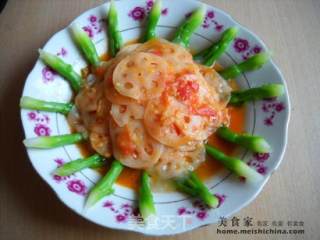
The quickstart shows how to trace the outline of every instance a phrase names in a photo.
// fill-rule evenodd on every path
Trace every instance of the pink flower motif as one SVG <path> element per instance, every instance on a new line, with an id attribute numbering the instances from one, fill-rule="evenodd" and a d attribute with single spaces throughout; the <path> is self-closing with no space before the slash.
<path id="1" fill-rule="evenodd" d="M 60 182 L 64 180 L 63 179 L 61 176 L 55 175 L 54 174 L 53 179 L 58 183 Z"/>
<path id="2" fill-rule="evenodd" d="M 36 124 L 35 128 L 34 129 L 35 134 L 38 136 L 50 136 L 51 130 L 49 127 L 43 124 Z"/>
<path id="3" fill-rule="evenodd" d="M 202 26 L 202 27 L 207 29 L 208 27 L 209 29 L 210 25 L 206 23 L 205 22 Z"/>
<path id="4" fill-rule="evenodd" d="M 63 165 L 64 164 L 64 160 L 60 158 L 57 158 L 53 160 L 56 162 L 56 163 L 58 167 Z"/>
<path id="5" fill-rule="evenodd" d="M 218 198 L 219 203 L 217 207 L 219 207 L 225 202 L 226 196 L 226 195 L 217 194 L 213 194 Z"/>
<path id="6" fill-rule="evenodd" d="M 270 156 L 270 153 L 255 153 L 253 156 L 257 161 L 262 162 L 266 161 Z"/>
<path id="7" fill-rule="evenodd" d="M 203 29 L 204 27 L 205 29 L 211 27 L 209 26 L 214 26 L 215 30 L 218 32 L 220 32 L 223 28 L 224 26 L 217 21 L 215 19 L 214 21 L 215 15 L 214 11 L 211 10 L 207 12 L 203 23 L 202 25 Z M 190 13 L 187 15 L 190 16 Z"/>
<path id="8" fill-rule="evenodd" d="M 140 214 L 139 209 L 132 206 L 131 204 L 127 203 L 122 204 L 119 206 L 118 206 L 114 203 L 113 202 L 108 200 L 102 205 L 114 214 L 115 221 L 119 223 L 123 223 L 127 221 L 128 217 L 131 217 L 138 222 L 136 224 L 143 223 L 143 220 Z"/>
<path id="9" fill-rule="evenodd" d="M 42 69 L 42 73 L 43 79 L 45 83 L 53 81 L 56 75 L 56 72 L 54 70 L 47 66 L 46 66 Z"/>
<path id="10" fill-rule="evenodd" d="M 204 220 L 208 215 L 206 211 L 199 211 L 196 216 L 198 218 L 201 220 Z"/>
<path id="11" fill-rule="evenodd" d="M 265 161 L 269 159 L 270 155 L 270 153 L 254 153 L 253 155 L 253 159 L 250 160 L 247 164 L 253 168 L 259 173 L 263 175 L 266 174 L 267 170 L 267 167 L 265 165 Z"/>
<path id="12" fill-rule="evenodd" d="M 69 180 L 71 181 L 67 182 L 67 187 L 69 190 L 70 191 L 80 195 L 85 195 L 86 193 L 87 188 L 84 183 L 83 181 L 79 180 Z"/>
<path id="13" fill-rule="evenodd" d="M 144 19 L 145 15 L 145 9 L 141 7 L 135 7 L 129 14 L 129 16 L 133 18 L 136 21 L 140 21 Z"/>
<path id="14" fill-rule="evenodd" d="M 154 3 L 153 4 L 153 0 L 148 0 L 147 2 L 147 6 L 148 8 L 152 8 Z"/>
<path id="15" fill-rule="evenodd" d="M 259 166 L 257 170 L 257 172 L 263 175 L 266 174 L 267 170 L 267 167 L 265 166 Z"/>
<path id="16" fill-rule="evenodd" d="M 30 112 L 27 114 L 29 119 L 30 120 L 32 121 L 36 119 L 37 115 L 35 112 Z"/>
<path id="17" fill-rule="evenodd" d="M 207 17 L 211 19 L 214 18 L 215 14 L 214 15 L 214 11 L 208 11 L 207 13 Z"/>
<path id="18" fill-rule="evenodd" d="M 140 211 L 139 208 L 135 208 L 134 210 L 133 208 L 132 215 L 138 218 L 141 217 Z"/>
<path id="19" fill-rule="evenodd" d="M 199 219 L 202 220 L 203 220 L 209 216 L 209 212 L 208 211 L 209 207 L 200 200 L 198 199 L 192 202 L 193 207 L 191 208 L 182 207 L 178 208 L 177 213 L 179 216 L 183 215 L 187 215 L 194 216 Z M 226 197 L 225 195 L 215 194 L 219 201 L 219 203 L 218 207 L 225 201 Z"/>
<path id="20" fill-rule="evenodd" d="M 162 8 L 161 15 L 166 16 L 168 13 L 168 8 L 164 8 L 163 10 Z"/>
<path id="21" fill-rule="evenodd" d="M 215 29 L 217 29 L 215 30 L 219 32 L 223 29 L 223 25 L 217 24 L 219 25 L 216 25 Z"/>
<path id="22" fill-rule="evenodd" d="M 93 15 L 92 14 L 89 18 L 89 20 L 92 24 L 93 23 L 97 22 L 97 17 Z"/>
<path id="23" fill-rule="evenodd" d="M 118 214 L 116 217 L 117 222 L 125 222 L 127 219 L 127 217 L 121 214 Z"/>
<path id="24" fill-rule="evenodd" d="M 245 39 L 240 38 L 236 38 L 234 44 L 234 48 L 236 51 L 240 53 L 240 52 L 244 52 L 244 51 L 248 50 L 249 46 L 249 42 Z"/>
<path id="25" fill-rule="evenodd" d="M 186 210 L 186 208 L 184 207 L 182 207 L 178 209 L 178 215 L 182 215 L 185 214 Z"/>
<path id="26" fill-rule="evenodd" d="M 121 208 L 127 208 L 125 209 L 130 208 L 132 207 L 130 204 L 126 203 L 127 204 L 123 204 L 122 203 Z"/>
<path id="27" fill-rule="evenodd" d="M 267 126 L 272 126 L 273 125 L 273 121 L 272 118 L 267 118 L 264 120 L 264 124 Z"/>
<path id="28" fill-rule="evenodd" d="M 58 183 L 59 183 L 66 180 L 70 178 L 72 176 L 65 176 L 53 175 L 53 179 Z"/>
<path id="29" fill-rule="evenodd" d="M 93 36 L 93 31 L 91 27 L 89 26 L 84 26 L 83 29 L 88 35 L 90 38 L 93 38 L 94 34 Z"/>
<path id="30" fill-rule="evenodd" d="M 259 46 L 255 46 L 252 51 L 256 54 L 260 53 L 262 50 L 263 49 Z"/>
<path id="31" fill-rule="evenodd" d="M 109 201 L 107 201 L 103 204 L 103 208 L 104 207 L 108 208 L 113 206 L 113 202 L 108 200 Z"/>
<path id="32" fill-rule="evenodd" d="M 262 108 L 263 112 L 269 112 L 269 109 L 267 104 L 265 103 L 264 102 Z"/>
<path id="33" fill-rule="evenodd" d="M 48 124 L 50 120 L 51 119 L 47 116 L 49 115 L 44 115 L 44 119 Z"/>
<path id="34" fill-rule="evenodd" d="M 264 124 L 267 126 L 272 126 L 273 124 L 273 120 L 274 120 L 277 113 L 282 112 L 285 108 L 285 104 L 282 102 L 277 102 L 275 97 L 271 99 L 265 99 L 265 100 L 262 105 L 262 111 L 269 114 L 267 116 L 264 120 Z"/>
<path id="35" fill-rule="evenodd" d="M 68 53 L 66 49 L 62 47 L 61 49 L 57 54 L 57 56 L 60 56 L 65 57 L 67 54 Z"/>
<path id="36" fill-rule="evenodd" d="M 284 110 L 285 108 L 284 104 L 281 102 L 279 103 L 277 103 L 275 107 L 275 110 L 278 112 L 280 112 Z"/>

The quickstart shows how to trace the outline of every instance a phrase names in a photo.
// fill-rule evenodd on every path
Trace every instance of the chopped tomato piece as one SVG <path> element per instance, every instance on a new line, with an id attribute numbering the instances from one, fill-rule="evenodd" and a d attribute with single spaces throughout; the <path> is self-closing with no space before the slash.
<path id="1" fill-rule="evenodd" d="M 172 125 L 173 129 L 176 133 L 179 137 L 182 133 L 181 129 L 176 125 L 178 124 L 173 123 Z"/>
<path id="2" fill-rule="evenodd" d="M 215 110 L 209 107 L 201 107 L 197 109 L 196 108 L 196 112 L 198 115 L 205 116 L 216 116 L 217 114 Z"/>
<path id="3" fill-rule="evenodd" d="M 180 81 L 177 90 L 178 94 L 182 101 L 184 101 L 188 100 L 199 91 L 199 84 L 195 82 L 191 81 Z"/>
<path id="4" fill-rule="evenodd" d="M 149 52 L 158 56 L 162 56 L 163 54 L 161 50 L 157 49 L 153 49 Z"/>

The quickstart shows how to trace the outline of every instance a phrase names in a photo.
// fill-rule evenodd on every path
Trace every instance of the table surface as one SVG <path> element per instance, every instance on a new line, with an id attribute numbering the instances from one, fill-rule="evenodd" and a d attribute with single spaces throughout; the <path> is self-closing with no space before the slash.
<path id="1" fill-rule="evenodd" d="M 260 195 L 248 206 L 236 214 L 241 218 L 248 216 L 257 220 L 280 221 L 304 221 L 305 235 L 291 235 L 286 237 L 292 239 L 320 239 L 320 222 L 317 217 L 320 211 L 320 189 L 317 180 L 320 163 L 320 147 L 315 143 L 320 137 L 320 95 L 318 91 L 320 71 L 320 0 L 224 0 L 208 0 L 207 2 L 230 13 L 234 18 L 260 36 L 274 53 L 274 59 L 282 71 L 287 81 L 292 104 L 288 146 L 283 162 L 277 172 L 273 175 Z M 7 239 L 85 239 L 117 239 L 121 238 L 144 239 L 149 238 L 139 234 L 123 232 L 102 228 L 83 219 L 65 207 L 50 189 L 33 170 L 21 142 L 23 138 L 18 105 L 23 85 L 27 75 L 37 58 L 37 51 L 55 32 L 65 27 L 74 18 L 85 10 L 104 1 L 72 0 L 9 0 L 0 17 L 0 134 L 0 144 L 2 152 L 0 172 L 0 239 Z M 172 237 L 168 239 L 212 239 L 216 237 L 223 239 L 242 239 L 253 238 L 253 235 L 217 235 L 217 225 L 211 225 L 191 232 Z M 282 239 L 285 237 L 276 235 L 254 235 L 254 239 Z"/>

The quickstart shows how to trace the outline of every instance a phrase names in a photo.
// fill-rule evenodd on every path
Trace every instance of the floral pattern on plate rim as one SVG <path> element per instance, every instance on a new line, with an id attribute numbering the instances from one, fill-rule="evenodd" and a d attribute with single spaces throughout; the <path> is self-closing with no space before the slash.
<path id="1" fill-rule="evenodd" d="M 133 220 L 138 224 L 143 222 L 143 220 L 140 214 L 138 207 L 135 206 L 130 203 L 123 203 L 119 206 L 116 205 L 113 201 L 109 200 L 108 200 L 103 203 L 103 208 L 108 209 L 114 216 L 115 221 L 119 223 L 126 223 L 131 220 Z"/>
<path id="2" fill-rule="evenodd" d="M 50 119 L 48 115 L 40 112 L 41 111 L 31 111 L 27 113 L 28 120 L 33 123 L 35 124 L 33 128 L 33 132 L 34 132 L 36 136 L 40 137 L 41 136 L 50 136 L 51 134 L 50 123 Z"/>
<path id="3" fill-rule="evenodd" d="M 184 207 L 179 207 L 177 211 L 177 213 L 179 216 L 186 215 L 191 216 L 195 216 L 197 219 L 202 221 L 208 217 L 210 213 L 210 208 L 204 204 L 201 200 L 195 199 L 192 204 L 192 208 Z M 219 202 L 218 208 L 224 203 L 226 199 L 226 195 L 217 194 L 213 194 L 218 198 Z"/>
<path id="4" fill-rule="evenodd" d="M 250 57 L 261 52 L 262 52 L 262 47 L 257 44 L 250 43 L 247 39 L 238 37 L 233 41 L 233 45 L 232 45 L 235 51 L 236 52 L 240 54 L 243 60 L 247 60 Z"/>
<path id="5" fill-rule="evenodd" d="M 259 173 L 263 175 L 266 175 L 268 170 L 266 164 L 265 166 L 266 161 L 270 158 L 271 154 L 269 153 L 254 153 L 252 156 L 252 157 L 247 164 L 251 167 L 252 167 Z"/>
<path id="6" fill-rule="evenodd" d="M 67 189 L 71 192 L 81 196 L 86 196 L 86 195 L 88 192 L 88 188 L 84 182 L 80 179 L 76 178 L 76 176 L 75 174 L 71 174 L 73 175 L 65 176 L 52 175 L 53 180 L 57 183 L 59 184 L 61 183 L 65 183 Z M 58 158 L 54 159 L 54 163 L 55 162 L 57 167 L 61 167 L 65 162 L 62 158 Z"/>
<path id="7" fill-rule="evenodd" d="M 106 25 L 106 20 L 103 18 L 99 19 L 96 15 L 91 15 L 87 17 L 87 25 L 83 26 L 82 29 L 87 33 L 90 38 L 94 38 L 97 35 L 103 32 L 104 32 Z"/>
<path id="8" fill-rule="evenodd" d="M 277 100 L 277 98 L 274 98 L 270 99 L 266 99 L 262 102 L 262 106 L 261 108 L 264 113 L 268 115 L 264 118 L 264 125 L 269 127 L 272 126 L 273 126 L 275 118 L 277 114 L 283 112 L 285 109 L 286 108 L 284 102 L 280 101 Z"/>
<path id="9" fill-rule="evenodd" d="M 154 1 L 152 0 L 147 0 L 145 4 L 145 6 L 136 6 L 131 10 L 129 11 L 128 16 L 132 18 L 132 19 L 136 21 L 140 21 L 144 20 L 147 15 L 148 15 L 151 10 L 152 6 L 153 8 Z M 169 8 L 163 8 L 161 11 L 161 15 L 164 16 L 168 15 L 169 10 L 167 9 Z"/>

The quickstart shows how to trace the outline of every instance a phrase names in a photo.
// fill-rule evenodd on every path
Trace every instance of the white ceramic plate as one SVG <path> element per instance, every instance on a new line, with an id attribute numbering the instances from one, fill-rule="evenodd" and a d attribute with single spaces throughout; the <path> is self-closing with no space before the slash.
<path id="1" fill-rule="evenodd" d="M 100 225 L 111 228 L 129 230 L 151 235 L 168 235 L 186 232 L 201 226 L 217 222 L 220 217 L 229 217 L 251 202 L 260 192 L 272 173 L 279 166 L 285 150 L 290 107 L 287 93 L 280 98 L 267 101 L 260 101 L 248 105 L 247 112 L 246 131 L 264 136 L 272 146 L 273 150 L 271 154 L 256 155 L 245 151 L 240 157 L 258 171 L 264 175 L 264 181 L 255 185 L 247 185 L 227 171 L 223 171 L 218 175 L 206 182 L 212 193 L 216 194 L 222 201 L 218 209 L 208 209 L 198 201 L 178 193 L 156 193 L 154 197 L 158 216 L 153 223 L 143 227 L 136 215 L 136 209 L 137 205 L 135 193 L 130 189 L 116 185 L 114 194 L 106 197 L 93 208 L 85 212 L 83 208 L 85 199 L 89 190 L 100 177 L 94 170 L 87 169 L 68 177 L 62 177 L 52 176 L 52 172 L 58 165 L 81 157 L 79 150 L 74 146 L 68 146 L 50 150 L 38 150 L 28 149 L 28 154 L 33 166 L 40 175 L 50 186 L 61 200 L 74 211 L 85 218 Z M 223 65 L 239 62 L 256 53 L 267 50 L 265 44 L 255 35 L 239 24 L 227 14 L 213 6 L 207 6 L 206 20 L 192 37 L 191 46 L 195 51 L 202 49 L 220 37 L 222 31 L 229 27 L 236 25 L 241 29 L 238 36 L 220 62 Z M 71 99 L 71 90 L 68 83 L 38 60 L 26 81 L 23 95 L 35 97 L 39 99 L 66 102 Z M 21 115 L 26 138 L 38 136 L 63 134 L 71 132 L 64 116 L 58 114 L 34 111 L 22 110 Z M 115 2 L 119 15 L 120 29 L 125 40 L 131 40 L 139 37 L 143 29 L 143 21 L 151 7 L 153 1 L 137 0 L 125 0 Z M 164 0 L 162 14 L 157 31 L 158 35 L 169 39 L 175 29 L 184 19 L 187 14 L 199 7 L 200 2 L 188 0 Z M 104 19 L 109 3 L 87 11 L 75 19 L 88 33 L 92 38 L 100 54 L 107 52 L 105 24 Z M 67 29 L 63 29 L 54 35 L 43 48 L 48 52 L 55 53 L 74 66 L 77 71 L 84 67 L 85 63 L 73 42 Z M 242 88 L 246 88 L 258 86 L 267 83 L 281 83 L 286 84 L 280 72 L 272 61 L 258 71 L 247 73 L 236 79 Z"/>

